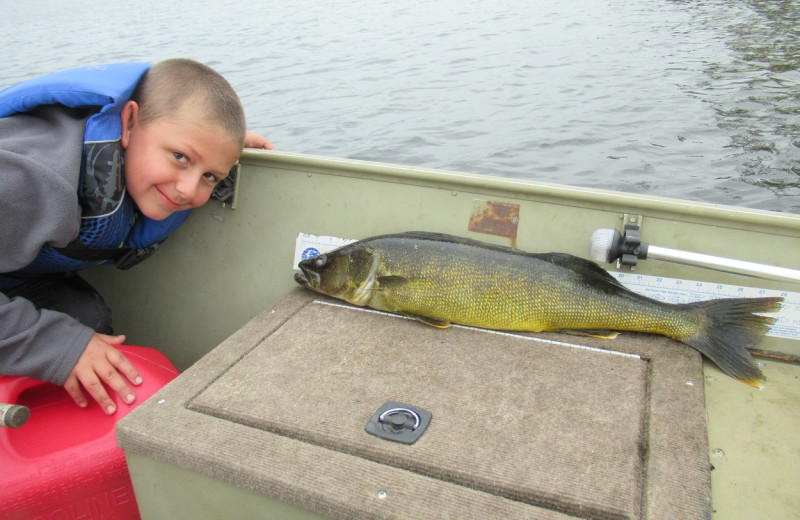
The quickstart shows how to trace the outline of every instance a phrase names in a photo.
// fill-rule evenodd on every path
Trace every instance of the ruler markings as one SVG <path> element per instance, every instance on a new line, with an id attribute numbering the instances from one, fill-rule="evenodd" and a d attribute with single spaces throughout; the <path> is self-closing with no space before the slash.
<path id="1" fill-rule="evenodd" d="M 800 293 L 783 290 L 778 290 L 702 281 L 680 279 L 639 274 L 611 272 L 624 285 L 635 292 L 669 303 L 689 303 L 705 300 L 723 298 L 747 298 L 781 296 L 785 298 L 781 311 L 775 314 L 777 321 L 766 335 L 792 339 L 800 339 Z"/>

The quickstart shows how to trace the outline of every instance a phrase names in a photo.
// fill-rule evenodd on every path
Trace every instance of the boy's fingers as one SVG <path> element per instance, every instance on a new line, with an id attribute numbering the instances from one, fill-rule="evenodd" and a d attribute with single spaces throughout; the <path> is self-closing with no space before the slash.
<path id="1" fill-rule="evenodd" d="M 82 407 L 86 407 L 88 403 L 86 398 L 81 390 L 81 386 L 76 377 L 70 376 L 70 378 L 65 382 L 64 387 L 68 394 L 78 406 Z"/>
<path id="2" fill-rule="evenodd" d="M 129 381 L 135 385 L 141 384 L 142 379 L 135 367 L 127 358 L 123 353 L 116 349 L 107 351 L 106 357 L 113 367 L 125 376 Z M 120 393 L 120 396 L 129 403 L 133 400 L 128 401 L 127 396 L 129 395 Z"/>
<path id="3" fill-rule="evenodd" d="M 98 403 L 105 412 L 110 415 L 116 411 L 116 406 L 106 391 L 102 382 L 94 372 L 87 372 L 78 376 L 80 382 L 93 399 L 98 402 Z M 121 377 L 117 374 L 117 378 L 121 379 Z"/>
<path id="4" fill-rule="evenodd" d="M 111 414 L 116 411 L 116 407 L 113 401 L 108 395 L 103 385 L 105 385 L 118 394 L 123 401 L 129 404 L 135 400 L 135 395 L 118 370 L 118 365 L 132 368 L 132 366 L 123 355 L 114 349 L 107 352 L 106 357 L 108 361 L 95 367 L 95 373 L 93 378 L 89 377 L 83 384 L 87 389 L 98 402 L 106 413 Z M 95 379 L 99 385 L 99 388 L 88 388 L 87 383 L 94 384 Z"/>
<path id="5" fill-rule="evenodd" d="M 97 336 L 104 341 L 110 345 L 120 345 L 125 342 L 126 336 L 124 335 L 119 335 L 115 336 L 102 334 L 98 333 Z"/>
<path id="6" fill-rule="evenodd" d="M 87 406 L 87 399 L 84 395 L 85 390 L 102 408 L 109 415 L 115 413 L 117 409 L 114 399 L 109 395 L 108 388 L 119 395 L 123 402 L 130 404 L 135 400 L 135 395 L 127 381 L 135 385 L 141 384 L 142 379 L 137 370 L 124 354 L 111 345 L 123 343 L 126 337 L 95 334 L 77 363 L 64 385 L 70 395 L 79 406 Z"/>

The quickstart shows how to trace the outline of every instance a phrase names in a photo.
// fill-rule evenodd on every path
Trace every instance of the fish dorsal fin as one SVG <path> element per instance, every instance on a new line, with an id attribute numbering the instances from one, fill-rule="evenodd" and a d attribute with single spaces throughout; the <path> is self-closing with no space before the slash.
<path id="1" fill-rule="evenodd" d="M 614 294 L 618 289 L 626 289 L 619 281 L 598 264 L 592 261 L 566 253 L 533 253 L 510 247 L 482 242 L 473 239 L 440 233 L 421 231 L 410 231 L 402 233 L 382 236 L 383 237 L 406 238 L 410 239 L 466 245 L 503 253 L 517 255 L 552 263 L 566 269 L 585 282 L 592 285 L 609 294 Z"/>
<path id="2" fill-rule="evenodd" d="M 610 292 L 616 292 L 616 289 L 625 289 L 624 285 L 595 262 L 571 255 L 563 253 L 547 253 L 539 257 L 569 270 L 580 276 L 585 282 L 598 281 L 610 284 Z M 603 287 L 602 284 L 597 287 Z"/>
<path id="3" fill-rule="evenodd" d="M 474 239 L 435 232 L 419 231 L 409 231 L 403 233 L 397 234 L 393 236 L 419 240 L 433 241 L 467 245 L 486 249 L 530 255 L 537 255 L 506 246 L 483 242 Z"/>

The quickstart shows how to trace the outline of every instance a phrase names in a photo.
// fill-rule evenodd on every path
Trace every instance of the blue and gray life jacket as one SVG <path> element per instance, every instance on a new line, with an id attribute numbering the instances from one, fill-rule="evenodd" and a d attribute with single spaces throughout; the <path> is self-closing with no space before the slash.
<path id="1" fill-rule="evenodd" d="M 123 150 L 121 144 L 121 110 L 150 66 L 148 63 L 133 62 L 69 69 L 19 83 L 0 91 L 0 118 L 28 111 L 40 106 L 56 104 L 74 108 L 98 109 L 86 122 L 78 197 L 82 210 L 80 230 L 77 238 L 65 247 L 59 248 L 45 245 L 31 264 L 10 275 L 28 277 L 46 273 L 74 271 L 100 264 L 112 262 L 120 269 L 127 269 L 151 255 L 162 241 L 187 219 L 190 210 L 178 212 L 161 221 L 149 219 L 140 213 L 125 188 Z"/>

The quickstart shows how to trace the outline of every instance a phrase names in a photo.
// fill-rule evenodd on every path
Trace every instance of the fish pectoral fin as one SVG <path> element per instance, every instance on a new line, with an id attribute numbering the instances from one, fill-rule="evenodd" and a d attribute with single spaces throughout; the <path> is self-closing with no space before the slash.
<path id="1" fill-rule="evenodd" d="M 621 333 L 617 331 L 608 330 L 604 329 L 561 329 L 557 331 L 560 332 L 577 336 L 583 336 L 599 338 L 604 339 L 614 339 Z"/>
<path id="2" fill-rule="evenodd" d="M 386 276 L 380 276 L 376 278 L 378 285 L 379 289 L 392 289 L 402 287 L 409 283 L 409 279 L 401 276 L 388 275 Z"/>
<path id="3" fill-rule="evenodd" d="M 451 326 L 451 322 L 444 320 L 440 320 L 433 318 L 428 317 L 406 312 L 400 313 L 408 317 L 419 321 L 428 325 L 438 328 L 446 328 Z"/>

